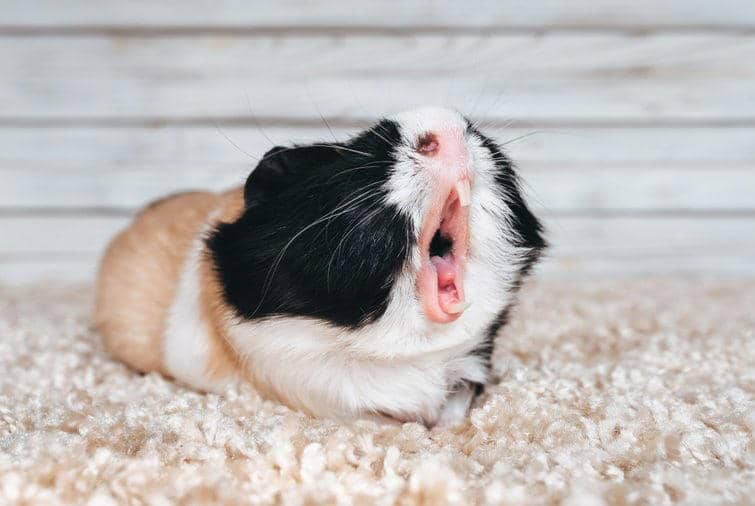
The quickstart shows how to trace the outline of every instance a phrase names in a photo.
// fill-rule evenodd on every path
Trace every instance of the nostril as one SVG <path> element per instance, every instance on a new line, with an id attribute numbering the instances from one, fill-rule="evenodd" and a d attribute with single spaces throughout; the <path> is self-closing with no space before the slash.
<path id="1" fill-rule="evenodd" d="M 428 132 L 419 137 L 416 150 L 421 154 L 425 156 L 433 156 L 437 153 L 439 148 L 439 144 L 436 136 L 432 133 Z"/>

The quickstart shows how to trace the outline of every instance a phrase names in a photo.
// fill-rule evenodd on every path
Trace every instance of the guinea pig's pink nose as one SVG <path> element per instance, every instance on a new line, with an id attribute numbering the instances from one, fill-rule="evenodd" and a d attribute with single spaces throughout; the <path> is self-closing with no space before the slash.
<path id="1" fill-rule="evenodd" d="M 437 138 L 435 134 L 431 132 L 422 135 L 418 140 L 417 147 L 417 151 L 421 154 L 425 156 L 434 156 L 438 153 L 439 147 L 439 143 Z"/>
<path id="2" fill-rule="evenodd" d="M 423 134 L 417 139 L 416 152 L 428 158 L 429 166 L 435 169 L 437 176 L 453 185 L 458 180 L 469 177 L 469 156 L 463 132 L 453 129 L 440 128 Z"/>

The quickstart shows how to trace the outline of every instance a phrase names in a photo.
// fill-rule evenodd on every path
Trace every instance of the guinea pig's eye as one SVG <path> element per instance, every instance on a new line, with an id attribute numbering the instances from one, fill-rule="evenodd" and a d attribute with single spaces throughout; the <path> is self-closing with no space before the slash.
<path id="1" fill-rule="evenodd" d="M 417 144 L 416 151 L 421 154 L 425 156 L 432 156 L 436 154 L 438 150 L 439 146 L 438 140 L 434 134 L 430 132 L 428 132 L 419 137 Z"/>

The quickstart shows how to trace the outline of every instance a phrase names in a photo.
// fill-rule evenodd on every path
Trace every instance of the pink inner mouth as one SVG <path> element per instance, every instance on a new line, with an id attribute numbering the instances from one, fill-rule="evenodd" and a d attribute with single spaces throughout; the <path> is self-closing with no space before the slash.
<path id="1" fill-rule="evenodd" d="M 417 289 L 424 313 L 432 322 L 447 323 L 456 320 L 463 312 L 466 306 L 463 280 L 468 238 L 468 214 L 469 186 L 468 180 L 463 180 L 432 205 L 421 231 L 419 240 L 422 253 L 422 261 L 417 283 Z"/>

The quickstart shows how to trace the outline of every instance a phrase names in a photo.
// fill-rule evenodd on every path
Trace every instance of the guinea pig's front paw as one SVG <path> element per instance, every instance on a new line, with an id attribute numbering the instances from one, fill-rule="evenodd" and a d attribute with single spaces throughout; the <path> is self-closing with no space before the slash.
<path id="1" fill-rule="evenodd" d="M 461 423 L 467 418 L 469 409 L 477 394 L 477 390 L 473 384 L 463 381 L 457 386 L 447 398 L 445 403 L 441 409 L 437 420 L 433 425 L 434 428 L 445 429 Z"/>

